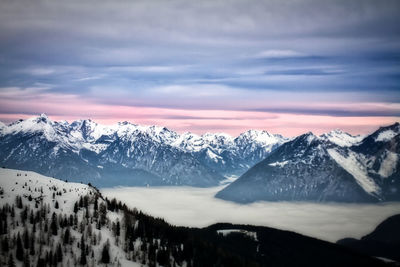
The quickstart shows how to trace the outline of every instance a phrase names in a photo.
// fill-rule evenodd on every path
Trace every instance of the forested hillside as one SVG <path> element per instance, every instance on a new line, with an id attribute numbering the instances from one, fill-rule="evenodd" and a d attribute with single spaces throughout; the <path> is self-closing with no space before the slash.
<path id="1" fill-rule="evenodd" d="M 0 266 L 168 266 L 283 266 L 287 265 L 332 266 L 354 265 L 375 266 L 383 264 L 378 260 L 352 252 L 340 246 L 290 232 L 263 227 L 223 224 L 217 224 L 203 229 L 172 226 L 162 219 L 147 215 L 135 209 L 131 209 L 117 200 L 104 199 L 99 191 L 90 185 L 72 183 L 42 176 L 32 172 L 0 169 L 0 241 L 1 245 Z"/>

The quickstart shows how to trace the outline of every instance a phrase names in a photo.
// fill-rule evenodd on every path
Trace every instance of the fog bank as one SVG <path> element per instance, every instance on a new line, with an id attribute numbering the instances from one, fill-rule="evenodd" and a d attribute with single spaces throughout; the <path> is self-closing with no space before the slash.
<path id="1" fill-rule="evenodd" d="M 246 205 L 237 204 L 214 198 L 215 194 L 224 187 L 203 188 L 181 187 L 155 187 L 151 188 L 135 187 L 120 187 L 116 188 L 105 188 L 100 191 L 108 198 L 116 198 L 127 204 L 131 208 L 135 207 L 154 216 L 165 218 L 169 223 L 182 226 L 204 227 L 217 222 L 224 222 L 259 225 L 294 231 L 306 235 L 333 242 L 345 237 L 351 237 L 358 238 L 372 231 L 382 221 L 392 215 L 400 213 L 400 203 L 396 202 L 376 204 L 354 204 L 291 202 L 259 202 Z"/>

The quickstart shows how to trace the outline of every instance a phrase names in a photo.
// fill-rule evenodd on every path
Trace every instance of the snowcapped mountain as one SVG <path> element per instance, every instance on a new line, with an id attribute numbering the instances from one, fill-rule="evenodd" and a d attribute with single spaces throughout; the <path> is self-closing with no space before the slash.
<path id="1" fill-rule="evenodd" d="M 135 125 L 128 122 L 122 122 L 112 125 L 102 125 L 90 120 L 78 120 L 71 123 L 64 121 L 59 122 L 51 120 L 43 113 L 38 117 L 17 121 L 9 125 L 0 125 L 0 160 L 3 166 L 34 171 L 47 175 L 75 181 L 91 182 L 99 186 L 126 185 L 178 185 L 209 186 L 216 185 L 226 176 L 239 175 L 255 164 L 263 159 L 272 151 L 288 139 L 279 135 L 273 135 L 263 131 L 248 131 L 234 138 L 226 134 L 214 134 L 208 133 L 201 136 L 190 133 L 179 134 L 164 127 Z"/>
<path id="2" fill-rule="evenodd" d="M 361 141 L 366 137 L 362 135 L 353 136 L 348 133 L 342 131 L 338 129 L 337 129 L 328 133 L 322 134 L 320 137 L 321 139 L 329 141 L 339 146 L 344 147 L 349 147 L 361 142 Z"/>
<path id="3" fill-rule="evenodd" d="M 302 200 L 323 201 L 368 202 L 394 200 L 400 200 L 400 162 L 399 158 L 400 150 L 400 127 L 398 123 L 390 126 L 381 128 L 370 135 L 363 138 L 358 136 L 354 137 L 346 133 L 336 131 L 316 137 L 311 132 L 300 136 L 280 146 L 262 161 L 250 169 L 234 182 L 219 192 L 216 196 L 223 199 L 246 203 L 261 200 Z"/>

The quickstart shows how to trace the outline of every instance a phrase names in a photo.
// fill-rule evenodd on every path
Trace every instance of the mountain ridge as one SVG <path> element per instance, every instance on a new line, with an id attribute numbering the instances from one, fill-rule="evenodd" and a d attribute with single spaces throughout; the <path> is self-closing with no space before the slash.
<path id="1" fill-rule="evenodd" d="M 50 120 L 44 113 L 39 116 L 24 120 L 20 120 L 0 128 L 0 160 L 2 164 L 8 167 L 38 171 L 43 174 L 61 177 L 67 179 L 90 181 L 100 185 L 115 185 L 119 182 L 111 172 L 117 173 L 120 177 L 120 185 L 177 185 L 210 186 L 217 185 L 227 176 L 238 175 L 254 164 L 261 160 L 274 149 L 289 139 L 279 135 L 270 134 L 265 131 L 248 131 L 234 138 L 226 134 L 212 134 L 208 133 L 200 136 L 187 133 L 181 135 L 164 127 L 138 125 L 127 122 L 120 122 L 113 125 L 101 125 L 89 119 L 85 120 L 77 120 L 70 123 L 63 121 L 58 122 Z M 54 166 L 44 165 L 38 161 L 39 157 L 43 161 L 54 163 Z M 68 162 L 70 167 L 58 166 L 55 162 Z"/>
<path id="2" fill-rule="evenodd" d="M 400 200 L 400 177 L 399 172 L 400 156 L 400 130 L 399 123 L 381 128 L 363 138 L 351 138 L 352 144 L 348 142 L 337 142 L 337 136 L 331 141 L 326 139 L 326 135 L 318 137 L 309 132 L 287 142 L 274 151 L 262 161 L 251 168 L 234 182 L 215 195 L 223 199 L 246 203 L 260 200 L 275 201 L 283 200 L 318 201 L 373 202 L 381 201 Z"/>

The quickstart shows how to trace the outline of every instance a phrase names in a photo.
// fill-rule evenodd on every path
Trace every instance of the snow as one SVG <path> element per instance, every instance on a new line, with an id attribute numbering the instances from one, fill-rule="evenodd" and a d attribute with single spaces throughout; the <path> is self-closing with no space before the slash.
<path id="1" fill-rule="evenodd" d="M 248 236 L 253 239 L 257 241 L 257 233 L 255 232 L 239 229 L 226 229 L 222 230 L 217 230 L 217 233 L 222 234 L 224 236 L 226 236 L 232 233 L 240 233 Z"/>
<path id="2" fill-rule="evenodd" d="M 381 260 L 386 263 L 392 263 L 396 264 L 396 261 L 382 257 L 374 257 Z"/>
<path id="3" fill-rule="evenodd" d="M 91 188 L 85 184 L 73 183 L 51 178 L 29 171 L 22 171 L 0 168 L 0 185 L 4 190 L 5 193 L 0 201 L 0 206 L 11 200 L 13 202 L 17 195 L 30 195 L 34 198 L 44 196 L 43 200 L 45 204 L 54 205 L 54 201 L 51 197 L 54 191 L 53 188 L 55 187 L 64 192 L 62 195 L 57 197 L 59 204 L 59 211 L 68 211 L 72 210 L 77 197 L 88 194 Z M 33 191 L 34 187 L 43 189 L 43 193 Z M 27 184 L 24 188 L 20 185 Z M 20 173 L 20 177 L 16 175 Z M 31 191 L 29 191 L 29 187 L 31 187 Z"/>
<path id="4" fill-rule="evenodd" d="M 339 165 L 354 177 L 359 185 L 363 188 L 365 192 L 372 195 L 380 193 L 380 189 L 375 183 L 372 178 L 369 177 L 367 169 L 366 164 L 362 162 L 357 158 L 357 154 L 353 152 L 349 151 L 347 157 L 341 154 L 334 149 L 328 149 L 327 151 L 331 158 L 335 160 Z"/>
<path id="5" fill-rule="evenodd" d="M 102 137 L 107 139 L 110 143 L 117 138 L 126 141 L 134 142 L 139 136 L 145 136 L 155 142 L 166 145 L 170 145 L 182 151 L 191 153 L 206 150 L 209 158 L 217 162 L 222 152 L 226 151 L 230 151 L 235 154 L 242 149 L 264 147 L 265 151 L 269 152 L 273 149 L 275 145 L 281 144 L 289 140 L 289 139 L 277 134 L 271 134 L 266 131 L 250 130 L 243 133 L 235 138 L 225 133 L 206 133 L 200 136 L 192 133 L 187 133 L 179 134 L 164 127 L 156 126 L 152 126 L 138 125 L 127 122 L 119 122 L 113 125 L 102 125 L 88 119 L 84 120 L 77 120 L 70 123 L 64 121 L 58 122 L 50 120 L 45 114 L 24 120 L 17 121 L 8 126 L 0 123 L 0 131 L 3 135 L 10 134 L 18 134 L 43 133 L 43 137 L 50 141 L 56 142 L 58 147 L 70 149 L 79 155 L 80 150 L 85 149 L 92 151 L 98 154 L 107 149 L 108 143 L 100 142 L 96 142 Z"/>
<path id="6" fill-rule="evenodd" d="M 276 162 L 268 164 L 268 165 L 272 166 L 276 166 L 281 167 L 285 166 L 289 161 L 284 161 L 282 162 Z"/>
<path id="7" fill-rule="evenodd" d="M 206 152 L 207 156 L 214 161 L 217 162 L 220 160 L 222 160 L 222 157 L 219 156 L 209 149 L 207 149 Z"/>
<path id="8" fill-rule="evenodd" d="M 36 209 L 34 206 L 35 201 L 28 201 L 29 194 L 34 199 L 39 197 L 43 199 L 42 203 L 50 207 L 49 214 L 55 213 L 60 216 L 73 214 L 73 208 L 75 203 L 79 200 L 80 196 L 85 196 L 91 193 L 94 195 L 95 189 L 84 184 L 67 182 L 60 180 L 48 177 L 29 171 L 23 171 L 0 168 L 0 188 L 2 192 L 0 195 L 0 207 L 7 203 L 11 205 L 15 203 L 16 196 L 21 196 L 24 205 L 30 205 L 30 209 Z M 116 245 L 116 239 L 109 228 L 103 227 L 101 230 L 101 241 L 96 245 L 92 245 L 95 255 L 94 259 L 88 259 L 88 262 L 94 266 L 106 266 L 96 261 L 100 258 L 101 248 L 108 238 L 110 242 L 110 252 L 111 260 L 115 262 L 111 265 L 116 265 L 117 260 L 121 262 L 121 266 L 141 266 L 140 264 L 126 260 L 125 254 L 124 250 Z M 122 212 L 119 213 L 108 211 L 106 216 L 114 223 L 117 219 L 122 222 Z M 72 237 L 76 240 L 80 240 L 81 234 L 78 229 L 70 228 Z M 10 231 L 14 234 L 18 232 L 23 232 L 24 228 L 20 225 Z M 64 257 L 63 267 L 68 265 L 69 257 Z M 93 227 L 93 234 L 98 235 L 100 231 Z M 78 210 L 78 217 L 82 217 L 84 210 Z M 79 255 L 78 248 L 74 245 L 74 254 Z M 59 236 L 54 236 L 55 244 L 58 242 Z M 56 200 L 59 205 L 58 209 L 54 208 Z M 61 195 L 54 193 L 61 192 Z M 103 200 L 99 199 L 99 204 Z M 47 248 L 43 247 L 44 251 Z"/>
<path id="9" fill-rule="evenodd" d="M 225 178 L 224 180 L 220 181 L 220 185 L 225 185 L 229 184 L 233 182 L 239 178 L 239 176 L 235 175 L 231 175 L 229 176 L 225 176 L 226 180 Z"/>
<path id="10" fill-rule="evenodd" d="M 189 132 L 185 132 L 176 139 L 171 145 L 175 147 L 180 148 L 186 151 L 191 152 L 197 152 L 201 150 L 207 146 L 204 141 L 201 137 L 195 134 Z"/>
<path id="11" fill-rule="evenodd" d="M 154 216 L 163 218 L 174 225 L 197 227 L 205 227 L 214 223 L 221 222 L 258 225 L 293 231 L 324 240 L 334 242 L 341 238 L 350 237 L 359 238 L 373 231 L 377 225 L 391 215 L 398 214 L 400 209 L 400 202 L 388 202 L 376 204 L 332 203 L 284 202 L 260 202 L 244 205 L 218 199 L 213 196 L 225 186 L 220 186 L 209 188 L 177 187 L 131 187 L 105 188 L 100 191 L 109 198 L 114 197 L 127 204 L 131 208 L 135 207 Z"/>
<path id="12" fill-rule="evenodd" d="M 318 137 L 313 134 L 312 132 L 309 132 L 306 134 L 307 136 L 306 140 L 308 144 L 311 144 L 314 140 L 318 138 Z"/>
<path id="13" fill-rule="evenodd" d="M 332 131 L 328 133 L 322 134 L 320 137 L 321 139 L 328 140 L 333 143 L 339 146 L 344 147 L 349 147 L 354 145 L 357 144 L 363 140 L 365 136 L 361 135 L 353 136 L 347 133 L 337 129 Z"/>
<path id="14" fill-rule="evenodd" d="M 282 136 L 278 134 L 270 134 L 269 132 L 262 130 L 264 131 L 254 130 L 249 130 L 237 136 L 236 140 L 241 139 L 250 140 L 257 143 L 261 144 L 265 146 L 271 145 L 279 143 L 282 143 L 289 140 L 289 139 Z"/>
<path id="15" fill-rule="evenodd" d="M 380 133 L 379 134 L 376 138 L 375 141 L 379 141 L 384 142 L 389 141 L 394 137 L 400 133 L 393 130 L 387 130 L 385 131 L 384 131 Z"/>
<path id="16" fill-rule="evenodd" d="M 82 148 L 84 148 L 88 150 L 92 151 L 98 154 L 107 149 L 108 146 L 105 144 L 92 144 L 84 143 L 83 145 L 82 143 Z"/>
<path id="17" fill-rule="evenodd" d="M 4 134 L 3 133 L 3 129 L 7 127 L 5 123 L 4 125 L 4 123 L 0 121 L 0 135 Z"/>
<path id="18" fill-rule="evenodd" d="M 41 116 L 28 119 L 14 123 L 11 124 L 3 129 L 3 134 L 9 134 L 13 133 L 14 134 L 24 132 L 22 133 L 29 132 L 43 132 L 47 139 L 51 140 L 55 140 L 56 138 L 56 132 L 53 127 L 53 123 L 45 116 L 41 115 Z"/>
<path id="19" fill-rule="evenodd" d="M 398 154 L 395 153 L 390 151 L 385 151 L 385 157 L 382 162 L 380 168 L 378 172 L 378 174 L 385 178 L 389 177 L 390 176 L 395 172 L 399 159 Z"/>

